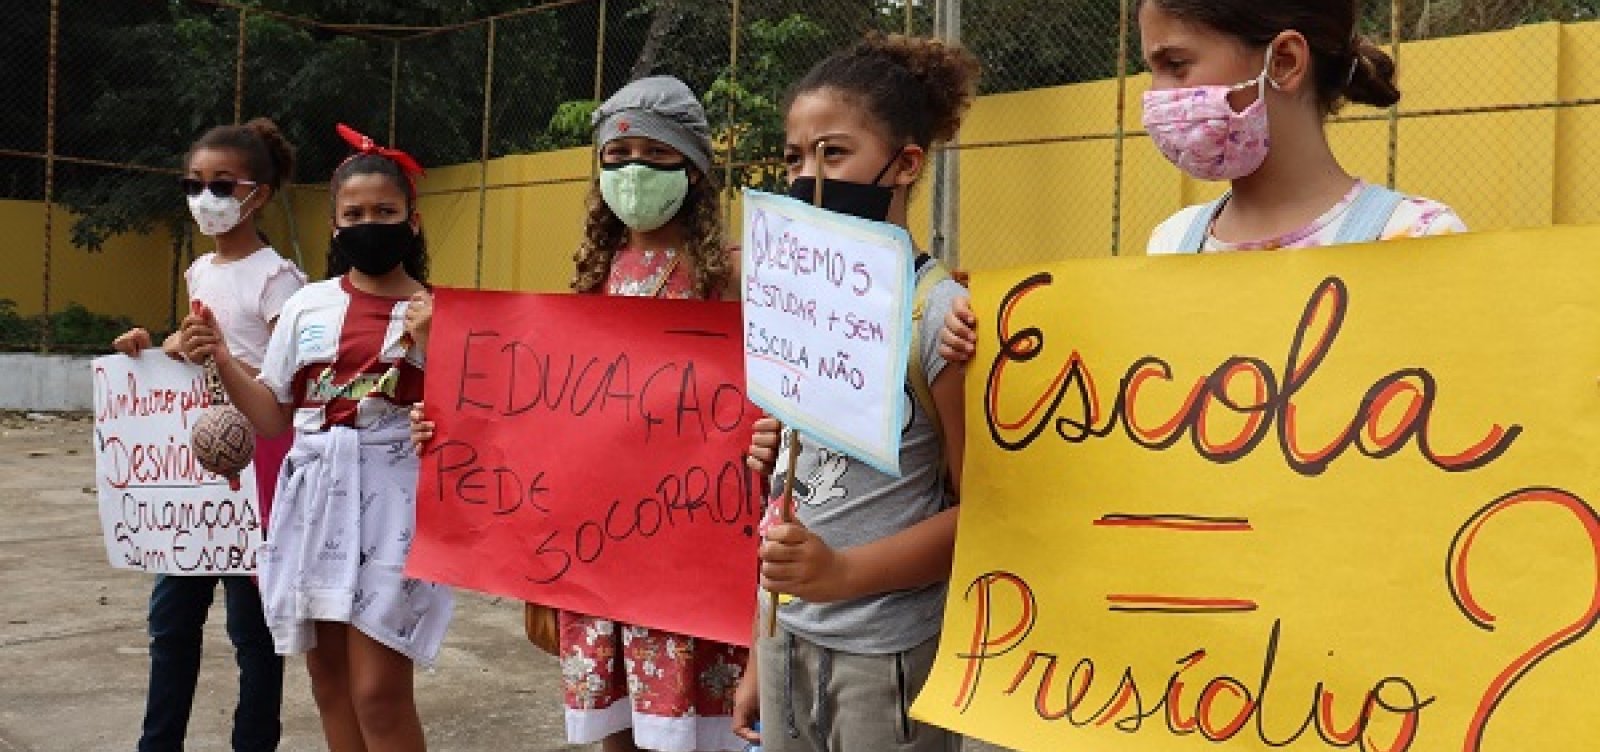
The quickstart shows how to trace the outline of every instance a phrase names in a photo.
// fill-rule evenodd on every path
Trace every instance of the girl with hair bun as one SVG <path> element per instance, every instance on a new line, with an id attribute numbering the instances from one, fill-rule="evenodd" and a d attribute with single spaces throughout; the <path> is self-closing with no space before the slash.
<path id="1" fill-rule="evenodd" d="M 780 522 L 769 512 L 760 549 L 762 588 L 788 598 L 778 609 L 776 634 L 768 635 L 759 616 L 755 647 L 735 704 L 735 731 L 767 752 L 839 750 L 954 750 L 960 737 L 909 718 L 909 706 L 931 671 L 953 553 L 964 428 L 961 374 L 937 354 L 937 338 L 943 317 L 963 290 L 927 254 L 917 254 L 918 302 L 926 313 L 915 322 L 905 395 L 908 407 L 899 460 L 904 475 L 897 478 L 803 440 L 796 468 L 796 521 Z M 810 203 L 819 173 L 824 181 L 823 209 L 906 227 L 910 193 L 926 170 L 930 149 L 953 138 L 975 94 L 978 63 L 964 48 L 933 39 L 874 34 L 818 63 L 791 91 L 786 108 L 785 160 L 793 196 Z M 758 422 L 750 451 L 752 467 L 767 473 L 787 450 L 779 423 L 769 417 Z"/>
<path id="2" fill-rule="evenodd" d="M 1386 108 L 1400 100 L 1393 59 L 1358 35 L 1356 0 L 1142 0 L 1138 10 L 1142 46 L 1153 75 L 1152 90 L 1144 96 L 1144 122 L 1158 148 L 1181 169 L 1200 180 L 1230 180 L 1231 192 L 1216 202 L 1184 209 L 1160 225 L 1149 239 L 1148 252 L 1160 254 L 1312 247 L 1465 231 L 1463 223 L 1448 207 L 1430 200 L 1403 196 L 1350 175 L 1334 158 L 1323 122 L 1346 101 Z"/>
<path id="3" fill-rule="evenodd" d="M 191 301 L 207 301 L 234 344 L 240 364 L 254 374 L 260 368 L 272 330 L 286 301 L 307 282 L 305 274 L 270 246 L 256 225 L 260 211 L 293 175 L 294 152 L 272 120 L 257 117 L 246 124 L 213 127 L 190 147 L 180 185 L 199 231 L 215 240 L 215 251 L 197 258 L 184 275 Z M 182 751 L 199 674 L 204 625 L 218 582 L 224 585 L 228 634 L 238 654 L 239 702 L 234 715 L 232 750 L 275 750 L 279 742 L 283 662 L 276 653 L 263 615 L 261 595 L 250 576 L 158 576 L 150 599 L 149 618 L 151 668 L 143 730 L 137 749 L 141 752 Z M 262 528 L 266 527 L 278 471 L 290 444 L 286 437 L 258 437 L 254 459 Z M 148 330 L 135 327 L 112 342 L 116 350 L 135 357 L 155 345 Z M 161 346 L 168 356 L 180 358 L 181 336 L 175 332 Z"/>
<path id="4" fill-rule="evenodd" d="M 415 182 L 424 170 L 406 152 L 384 147 L 341 123 L 336 130 L 355 151 L 334 170 L 330 183 L 330 278 L 303 287 L 286 302 L 258 370 L 248 367 L 209 298 L 183 321 L 182 348 L 192 362 L 213 361 L 228 397 L 262 435 L 292 435 L 292 448 L 277 478 L 277 510 L 259 557 L 260 586 L 272 642 L 279 655 L 303 655 L 330 752 L 425 750 L 426 742 L 414 695 L 414 666 L 434 664 L 453 613 L 453 593 L 447 587 L 406 577 L 404 569 L 414 535 L 418 458 L 409 449 L 409 410 L 422 396 L 424 357 L 413 300 L 426 289 L 427 257 Z"/>
<path id="5" fill-rule="evenodd" d="M 1152 88 L 1143 98 L 1143 122 L 1158 150 L 1194 179 L 1230 182 L 1230 190 L 1217 201 L 1184 208 L 1160 224 L 1147 241 L 1148 255 L 1307 248 L 1464 232 L 1467 228 L 1453 210 L 1438 201 L 1398 193 L 1351 175 L 1336 160 L 1325 132 L 1325 119 L 1347 102 L 1387 108 L 1400 100 L 1394 60 L 1357 33 L 1357 0 L 1140 0 L 1138 18 L 1143 54 L 1152 73 Z M 962 363 L 970 358 L 976 343 L 976 320 L 964 299 L 947 319 L 940 352 Z"/>

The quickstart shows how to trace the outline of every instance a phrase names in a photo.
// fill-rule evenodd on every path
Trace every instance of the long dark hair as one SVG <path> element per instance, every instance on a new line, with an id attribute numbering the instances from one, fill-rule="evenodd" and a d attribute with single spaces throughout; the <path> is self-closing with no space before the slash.
<path id="1" fill-rule="evenodd" d="M 344 161 L 334 172 L 331 181 L 330 204 L 335 201 L 338 192 L 345 182 L 357 175 L 378 175 L 389 179 L 406 197 L 407 218 L 414 214 L 417 201 L 413 184 L 398 164 L 389 158 L 376 154 L 358 154 Z M 419 224 L 415 252 L 402 260 L 402 265 L 408 275 L 419 282 L 427 283 L 429 265 L 426 240 Z M 338 252 L 336 244 L 330 243 L 327 261 L 327 275 L 330 279 L 350 272 L 351 265 L 348 259 Z"/>
<path id="2" fill-rule="evenodd" d="M 1333 113 L 1346 101 L 1386 108 L 1398 102 L 1401 95 L 1395 80 L 1397 66 L 1389 55 L 1356 33 L 1359 0 L 1140 0 L 1150 2 L 1169 15 L 1234 37 L 1253 49 L 1263 48 L 1284 31 L 1295 30 L 1305 37 L 1312 53 L 1312 76 L 1323 113 Z"/>

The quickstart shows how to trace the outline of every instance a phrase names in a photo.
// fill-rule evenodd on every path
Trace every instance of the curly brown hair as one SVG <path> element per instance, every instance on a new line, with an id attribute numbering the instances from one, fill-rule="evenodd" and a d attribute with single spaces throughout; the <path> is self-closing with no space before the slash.
<path id="1" fill-rule="evenodd" d="M 975 56 L 959 44 L 933 38 L 871 32 L 861 41 L 822 60 L 788 91 L 783 108 L 786 112 L 798 96 L 820 89 L 831 89 L 861 105 L 884 126 L 893 140 L 925 147 L 952 140 L 975 97 L 980 66 Z"/>
<path id="2" fill-rule="evenodd" d="M 683 251 L 691 265 L 695 296 L 702 299 L 718 298 L 726 288 L 732 274 L 724 241 L 722 214 L 718 199 L 721 188 L 714 175 L 702 174 L 692 165 L 686 167 L 692 178 L 683 206 L 673 221 L 683 221 L 687 237 Z M 592 184 L 587 200 L 587 215 L 585 237 L 574 257 L 576 272 L 571 284 L 573 291 L 581 293 L 603 291 L 615 253 L 627 243 L 628 228 L 606 204 L 596 179 Z"/>

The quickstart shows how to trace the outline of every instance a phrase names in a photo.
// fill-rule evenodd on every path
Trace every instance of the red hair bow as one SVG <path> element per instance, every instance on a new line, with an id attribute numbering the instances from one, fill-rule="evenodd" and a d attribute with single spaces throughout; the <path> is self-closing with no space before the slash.
<path id="1" fill-rule="evenodd" d="M 424 169 L 411 155 L 401 150 L 380 146 L 371 138 L 340 122 L 336 127 L 337 133 L 359 154 L 374 154 L 395 162 L 415 188 L 415 179 L 425 174 Z"/>

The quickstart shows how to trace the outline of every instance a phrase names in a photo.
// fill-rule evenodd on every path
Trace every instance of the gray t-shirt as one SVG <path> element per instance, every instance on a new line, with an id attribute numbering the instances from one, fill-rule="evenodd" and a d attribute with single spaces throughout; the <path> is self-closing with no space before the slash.
<path id="1" fill-rule="evenodd" d="M 795 493 L 797 518 L 831 547 L 839 549 L 862 545 L 892 535 L 951 507 L 955 500 L 947 493 L 943 477 L 943 447 L 933 423 L 914 396 L 909 380 L 904 388 L 908 420 L 902 431 L 900 458 L 901 478 L 895 478 L 847 456 L 820 447 L 802 437 L 802 450 L 797 462 Z M 779 618 L 786 629 L 807 640 L 831 649 L 860 654 L 902 653 L 940 633 L 947 584 L 942 582 L 918 589 L 888 592 L 836 603 L 813 604 L 794 599 L 779 608 Z M 947 280 L 929 289 L 919 330 L 922 363 L 930 385 L 947 364 L 938 354 L 939 333 L 955 299 L 967 293 L 959 283 Z M 781 471 L 773 483 L 774 497 L 782 493 Z M 925 264 L 918 271 L 919 280 L 932 264 Z M 786 456 L 786 446 L 777 456 Z"/>

